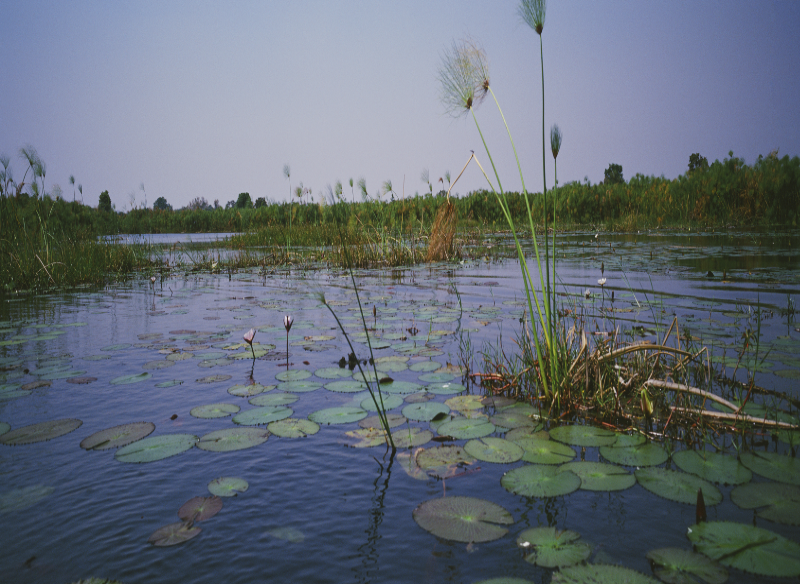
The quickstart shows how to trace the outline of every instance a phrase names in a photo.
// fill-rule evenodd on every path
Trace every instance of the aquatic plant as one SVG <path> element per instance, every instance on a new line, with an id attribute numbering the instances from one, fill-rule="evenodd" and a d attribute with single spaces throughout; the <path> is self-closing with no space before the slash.
<path id="1" fill-rule="evenodd" d="M 253 341 L 255 334 L 255 329 L 251 328 L 248 332 L 243 335 L 243 339 L 247 342 L 250 347 L 253 354 L 253 360 L 255 360 L 255 355 L 253 347 Z M 287 360 L 288 358 L 288 343 L 287 345 Z M 287 331 L 287 344 L 288 342 L 288 329 Z"/>
<path id="2" fill-rule="evenodd" d="M 284 326 L 286 331 L 286 356 L 287 360 L 286 364 L 288 370 L 289 362 L 289 332 L 291 328 L 294 321 L 292 316 L 288 315 L 285 315 L 283 321 Z"/>

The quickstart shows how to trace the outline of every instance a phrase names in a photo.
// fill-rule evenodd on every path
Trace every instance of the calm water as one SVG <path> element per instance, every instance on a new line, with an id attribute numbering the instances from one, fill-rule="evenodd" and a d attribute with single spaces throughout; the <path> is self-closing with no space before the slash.
<path id="1" fill-rule="evenodd" d="M 357 423 L 325 426 L 314 436 L 297 439 L 271 437 L 260 446 L 224 454 L 194 449 L 154 463 L 128 464 L 115 460 L 113 451 L 87 452 L 78 447 L 82 439 L 100 430 L 128 422 L 151 421 L 157 426 L 152 436 L 179 433 L 203 434 L 234 426 L 230 418 L 198 419 L 188 413 L 195 406 L 224 402 L 251 409 L 247 399 L 228 394 L 228 388 L 252 379 L 267 386 L 279 383 L 275 376 L 286 369 L 283 314 L 296 318 L 289 338 L 290 368 L 313 371 L 334 365 L 348 350 L 332 316 L 319 302 L 317 294 L 323 291 L 350 331 L 359 331 L 355 300 L 348 277 L 340 271 L 278 272 L 263 279 L 256 272 L 167 278 L 151 289 L 149 278 L 102 290 L 3 301 L 0 317 L 0 386 L 36 382 L 38 372 L 56 379 L 22 397 L 0 400 L 0 420 L 16 428 L 48 420 L 74 417 L 84 422 L 76 431 L 47 442 L 13 447 L 0 445 L 0 498 L 13 490 L 42 485 L 54 490 L 28 508 L 0 513 L 0 572 L 3 582 L 65 583 L 92 576 L 135 582 L 255 582 L 281 580 L 312 582 L 473 582 L 506 574 L 547 583 L 552 572 L 526 563 L 515 541 L 518 532 L 541 524 L 571 529 L 595 546 L 595 558 L 651 573 L 645 553 L 667 545 L 690 550 L 685 529 L 695 521 L 695 507 L 660 499 L 637 485 L 617 493 L 578 492 L 550 499 L 531 499 L 509 493 L 499 485 L 502 474 L 522 464 L 475 463 L 479 470 L 447 481 L 413 479 L 381 448 L 352 448 L 345 432 L 358 429 Z M 564 304 L 597 320 L 598 329 L 639 327 L 645 337 L 669 324 L 674 316 L 720 358 L 734 355 L 743 330 L 756 326 L 755 310 L 760 307 L 762 342 L 773 347 L 756 379 L 761 386 L 795 393 L 800 336 L 786 306 L 799 291 L 795 239 L 788 235 L 776 247 L 764 236 L 647 235 L 616 237 L 586 233 L 559 237 L 559 286 Z M 517 263 L 479 258 L 456 265 L 363 271 L 356 275 L 369 321 L 386 345 L 375 356 L 408 355 L 408 365 L 424 361 L 459 363 L 458 333 L 467 332 L 475 349 L 500 342 L 511 351 L 522 313 L 522 290 Z M 438 539 L 415 524 L 411 512 L 422 502 L 442 496 L 484 497 L 505 507 L 515 518 L 508 535 L 496 541 L 472 546 Z M 207 483 L 220 476 L 241 477 L 250 483 L 247 491 L 225 501 L 221 513 L 197 525 L 204 531 L 190 542 L 158 549 L 146 541 L 157 528 L 178 521 L 177 509 L 192 497 L 208 495 Z M 340 393 L 322 388 L 297 394 L 293 417 L 302 418 L 321 408 L 360 403 L 366 394 Z M 265 358 L 219 361 L 212 367 L 200 366 L 241 349 L 230 349 L 251 326 L 259 329 L 255 341 L 276 346 Z M 724 502 L 708 509 L 709 520 L 754 521 L 754 512 L 741 510 L 729 500 L 730 487 L 721 487 Z M 800 542 L 800 530 L 758 519 L 757 524 Z M 194 355 L 163 369 L 151 363 L 165 360 L 169 348 Z M 114 385 L 112 379 L 147 371 L 153 376 L 136 384 Z M 421 374 L 408 370 L 392 373 L 394 380 L 418 382 Z M 396 338 L 411 327 L 420 330 L 416 344 Z M 576 449 L 585 460 L 600 460 L 598 448 Z M 98 378 L 85 386 L 66 382 L 80 374 Z M 275 528 L 294 528 L 292 539 L 277 538 Z M 753 581 L 749 576 L 731 569 L 731 582 Z M 208 383 L 197 381 L 213 374 L 228 378 Z M 171 379 L 182 383 L 157 389 L 156 385 Z M 473 369 L 482 369 L 479 355 L 473 355 Z"/>

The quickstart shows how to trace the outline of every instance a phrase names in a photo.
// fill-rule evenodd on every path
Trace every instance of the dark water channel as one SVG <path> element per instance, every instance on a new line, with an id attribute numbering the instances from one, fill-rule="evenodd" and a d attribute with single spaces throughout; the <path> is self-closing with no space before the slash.
<path id="1" fill-rule="evenodd" d="M 0 313 L 0 421 L 14 428 L 71 417 L 83 421 L 79 429 L 45 442 L 0 448 L 0 583 L 67 583 L 94 576 L 128 582 L 475 582 L 504 575 L 549 583 L 553 571 L 529 564 L 514 540 L 528 527 L 549 526 L 574 530 L 593 546 L 593 562 L 617 563 L 651 575 L 646 552 L 661 547 L 692 549 L 685 532 L 695 521 L 695 507 L 657 497 L 638 485 L 615 492 L 576 491 L 561 497 L 529 498 L 505 490 L 499 482 L 504 473 L 527 463 L 499 464 L 479 461 L 458 478 L 412 477 L 383 447 L 354 448 L 346 432 L 360 429 L 357 423 L 322 425 L 318 433 L 304 438 L 271 437 L 257 446 L 228 453 L 192 449 L 162 460 L 139 464 L 116 461 L 114 450 L 84 451 L 79 442 L 96 432 L 128 422 L 154 422 L 153 436 L 183 433 L 199 436 L 236 426 L 231 417 L 197 418 L 189 410 L 206 404 L 231 403 L 245 412 L 256 407 L 227 390 L 252 380 L 269 388 L 261 396 L 296 393 L 292 418 L 302 419 L 321 409 L 362 404 L 367 393 L 332 391 L 320 370 L 333 367 L 348 352 L 344 338 L 318 296 L 324 294 L 355 339 L 358 355 L 368 357 L 349 277 L 342 270 L 319 270 L 177 275 L 155 282 L 143 277 L 119 286 L 56 295 L 3 299 Z M 759 385 L 797 396 L 800 338 L 791 309 L 800 296 L 798 234 L 615 234 L 575 233 L 559 236 L 556 244 L 559 301 L 599 330 L 618 328 L 633 339 L 661 336 L 675 315 L 696 342 L 711 347 L 717 368 L 735 363 L 743 330 L 760 330 L 759 355 L 747 354 Z M 357 272 L 356 277 L 369 327 L 375 327 L 376 357 L 407 356 L 406 369 L 391 372 L 393 379 L 429 387 L 420 363 L 460 364 L 459 339 L 468 334 L 473 349 L 472 369 L 481 370 L 480 349 L 500 343 L 511 352 L 523 312 L 523 292 L 517 262 L 488 256 L 452 264 Z M 492 543 L 468 544 L 442 539 L 420 528 L 411 516 L 417 505 L 444 495 L 482 498 L 503 506 L 514 518 L 508 534 Z M 173 547 L 154 547 L 147 540 L 159 527 L 178 521 L 177 510 L 193 496 L 209 496 L 208 483 L 221 476 L 247 480 L 247 491 L 226 499 L 219 514 L 196 525 L 203 530 L 196 538 Z M 723 502 L 708 508 L 708 519 L 753 523 L 800 543 L 800 529 L 762 519 L 730 501 L 731 486 L 721 486 Z M 295 317 L 289 337 L 289 369 L 309 371 L 306 382 L 287 386 L 276 376 L 286 372 L 285 314 Z M 243 357 L 242 334 L 255 327 L 255 342 L 275 347 L 254 361 Z M 598 448 L 575 448 L 577 459 L 601 461 Z M 729 582 L 751 582 L 753 577 L 732 568 Z M 788 454 L 788 445 L 770 439 L 763 448 Z M 465 384 L 464 395 L 482 391 L 458 375 L 451 384 Z M 436 393 L 433 400 L 442 402 L 456 395 Z M 29 390 L 23 387 L 38 380 L 51 382 Z M 508 238 L 499 236 L 486 241 L 501 246 Z M 410 422 L 408 426 L 431 427 L 427 422 Z M 405 403 L 389 411 L 399 414 Z"/>

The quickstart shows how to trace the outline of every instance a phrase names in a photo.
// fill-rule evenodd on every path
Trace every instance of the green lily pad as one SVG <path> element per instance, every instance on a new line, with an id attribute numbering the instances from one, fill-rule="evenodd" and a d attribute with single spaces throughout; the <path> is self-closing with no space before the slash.
<path id="1" fill-rule="evenodd" d="M 646 558 L 651 561 L 655 575 L 664 582 L 676 584 L 697 584 L 696 576 L 708 584 L 724 584 L 728 578 L 728 572 L 720 565 L 701 554 L 677 548 L 663 548 L 649 551 Z"/>
<path id="2" fill-rule="evenodd" d="M 696 505 L 698 489 L 702 489 L 705 505 L 710 506 L 716 505 L 722 501 L 722 496 L 718 488 L 711 483 L 694 475 L 662 468 L 650 467 L 638 469 L 634 473 L 639 484 L 649 491 L 664 498 L 681 503 Z"/>
<path id="3" fill-rule="evenodd" d="M 474 439 L 469 441 L 465 444 L 464 449 L 469 455 L 479 460 L 489 462 L 506 464 L 515 462 L 522 459 L 524 451 L 520 446 L 508 440 L 495 437 L 485 437 L 481 439 Z"/>
<path id="4" fill-rule="evenodd" d="M 143 373 L 127 375 L 120 376 L 113 379 L 109 382 L 113 385 L 125 385 L 138 383 L 146 380 L 151 378 L 153 376 L 148 372 L 143 372 Z"/>
<path id="5" fill-rule="evenodd" d="M 145 363 L 142 367 L 146 370 L 158 370 L 170 367 L 175 365 L 175 361 L 165 360 L 156 360 Z"/>
<path id="6" fill-rule="evenodd" d="M 0 435 L 6 434 L 6 433 L 10 431 L 11 427 L 8 423 L 4 422 L 0 422 Z"/>
<path id="7" fill-rule="evenodd" d="M 233 497 L 238 495 L 238 493 L 244 493 L 249 487 L 248 482 L 240 478 L 228 477 L 221 477 L 211 481 L 208 485 L 208 489 L 211 494 L 220 497 Z"/>
<path id="8" fill-rule="evenodd" d="M 50 440 L 67 434 L 75 430 L 81 426 L 83 422 L 77 419 L 61 419 L 59 420 L 43 422 L 15 429 L 0 436 L 0 443 L 13 446 L 31 444 Z"/>
<path id="9" fill-rule="evenodd" d="M 385 410 L 393 409 L 401 405 L 404 403 L 402 398 L 397 395 L 384 395 L 381 397 L 375 395 L 379 405 L 382 403 Z M 371 396 L 363 399 L 359 404 L 362 409 L 373 412 L 377 410 L 374 402 Z"/>
<path id="10" fill-rule="evenodd" d="M 559 464 L 571 461 L 576 456 L 576 452 L 570 447 L 566 445 L 552 440 L 542 439 L 532 435 L 519 437 L 512 440 L 524 449 L 523 461 L 539 464 L 549 464 L 547 465 Z"/>
<path id="11" fill-rule="evenodd" d="M 320 425 L 324 424 L 328 425 L 333 424 L 345 424 L 359 421 L 367 416 L 367 412 L 360 408 L 352 406 L 343 406 L 323 409 L 312 413 L 307 417 L 312 421 Z"/>
<path id="12" fill-rule="evenodd" d="M 464 464 L 471 464 L 475 462 L 475 459 L 465 452 L 462 447 L 454 445 L 446 445 L 442 446 L 423 449 L 416 454 L 416 462 L 419 467 L 424 470 L 434 470 L 446 467 Z"/>
<path id="13" fill-rule="evenodd" d="M 263 443 L 268 440 L 269 431 L 257 428 L 244 427 L 246 428 L 227 428 L 211 432 L 202 436 L 197 443 L 197 447 L 203 450 L 217 452 L 226 452 L 247 449 Z"/>
<path id="14" fill-rule="evenodd" d="M 273 422 L 268 425 L 269 432 L 283 438 L 295 438 L 306 437 L 317 433 L 320 428 L 318 424 L 312 421 L 305 419 L 285 418 L 285 419 Z"/>
<path id="15" fill-rule="evenodd" d="M 457 418 L 444 423 L 437 428 L 437 432 L 443 436 L 451 436 L 456 439 L 468 439 L 479 438 L 487 436 L 495 431 L 495 426 L 485 419 Z"/>
<path id="16" fill-rule="evenodd" d="M 793 577 L 800 576 L 800 545 L 773 532 L 746 524 L 724 521 L 719 522 L 709 522 L 693 525 L 688 530 L 687 536 L 697 551 L 727 566 L 760 576 Z"/>
<path id="17" fill-rule="evenodd" d="M 86 450 L 104 450 L 122 447 L 141 439 L 151 434 L 155 429 L 155 425 L 151 422 L 138 422 L 125 424 L 97 432 L 86 438 L 80 443 L 80 447 Z"/>
<path id="18" fill-rule="evenodd" d="M 551 582 L 555 584 L 595 584 L 599 583 L 608 584 L 659 584 L 658 580 L 631 569 L 620 566 L 612 565 L 590 564 L 592 565 L 579 565 L 566 567 L 554 573 Z"/>
<path id="19" fill-rule="evenodd" d="M 791 525 L 800 525 L 800 487 L 781 483 L 749 483 L 735 488 L 731 493 L 730 498 L 738 506 L 744 509 L 751 509 L 764 508 L 757 512 L 759 516 L 771 521 Z"/>
<path id="20" fill-rule="evenodd" d="M 76 378 L 82 376 L 87 372 L 84 370 L 64 370 L 62 371 L 58 371 L 41 376 L 41 379 L 48 380 L 56 380 L 68 378 Z"/>
<path id="21" fill-rule="evenodd" d="M 176 545 L 186 542 L 196 536 L 201 532 L 201 528 L 189 524 L 185 522 L 177 522 L 161 527 L 148 538 L 148 542 L 158 547 L 164 547 Z"/>
<path id="22" fill-rule="evenodd" d="M 223 505 L 222 499 L 216 495 L 209 497 L 194 497 L 181 506 L 178 512 L 179 518 L 186 522 L 193 523 L 209 519 L 215 515 L 222 509 Z"/>
<path id="23" fill-rule="evenodd" d="M 311 377 L 312 373 L 306 370 L 290 369 L 290 370 L 279 372 L 275 377 L 280 381 L 298 381 L 306 379 Z"/>
<path id="24" fill-rule="evenodd" d="M 38 485 L 23 488 L 10 490 L 0 494 L 0 515 L 11 512 L 25 510 L 35 505 L 40 501 L 51 494 L 55 490 L 53 486 Z"/>
<path id="25" fill-rule="evenodd" d="M 394 381 L 389 384 L 380 384 L 381 391 L 385 393 L 400 394 L 414 393 L 421 390 L 422 386 L 414 382 L 400 381 Z"/>
<path id="26" fill-rule="evenodd" d="M 683 450 L 673 454 L 673 461 L 681 470 L 698 476 L 711 482 L 735 485 L 739 485 L 749 482 L 752 477 L 752 473 L 738 461 L 735 457 L 714 452 L 706 451 Z"/>
<path id="27" fill-rule="evenodd" d="M 412 448 L 421 446 L 429 442 L 433 437 L 433 433 L 429 430 L 424 430 L 417 427 L 411 427 L 407 429 L 400 429 L 392 432 L 392 436 L 394 443 L 397 448 Z"/>
<path id="28" fill-rule="evenodd" d="M 525 557 L 526 562 L 546 568 L 559 568 L 574 565 L 587 559 L 591 554 L 592 549 L 589 544 L 575 541 L 581 537 L 578 533 L 570 530 L 560 530 L 554 527 L 539 527 L 527 529 L 520 533 L 517 539 L 517 545 L 529 552 Z"/>
<path id="29" fill-rule="evenodd" d="M 438 395 L 455 395 L 466 391 L 466 387 L 461 384 L 454 382 L 440 382 L 436 383 L 430 383 L 424 388 L 431 393 Z"/>
<path id="30" fill-rule="evenodd" d="M 166 388 L 175 386 L 183 384 L 183 380 L 167 380 L 169 381 L 162 382 L 155 385 L 156 388 Z"/>
<path id="31" fill-rule="evenodd" d="M 375 365 L 380 371 L 384 371 L 388 373 L 393 373 L 407 370 L 409 366 L 405 363 L 408 361 L 408 357 L 402 356 L 386 356 L 375 359 Z"/>
<path id="32" fill-rule="evenodd" d="M 514 521 L 509 512 L 495 503 L 471 497 L 455 496 L 430 500 L 419 505 L 412 513 L 414 520 L 425 530 L 443 539 L 467 543 L 478 543 L 498 540 L 509 531 L 500 525 L 512 525 Z"/>
<path id="33" fill-rule="evenodd" d="M 627 434 L 617 433 L 617 437 L 615 441 L 611 446 L 621 448 L 639 446 L 645 444 L 646 440 L 645 436 L 641 434 Z"/>
<path id="34" fill-rule="evenodd" d="M 251 397 L 275 389 L 276 385 L 268 385 L 266 386 L 259 383 L 254 383 L 250 384 L 238 384 L 228 388 L 227 392 L 232 395 L 239 397 Z"/>
<path id="35" fill-rule="evenodd" d="M 318 369 L 314 372 L 315 376 L 322 379 L 333 379 L 352 378 L 352 373 L 348 368 L 330 367 L 324 368 Z"/>
<path id="36" fill-rule="evenodd" d="M 319 390 L 322 386 L 321 382 L 306 380 L 300 380 L 296 381 L 280 382 L 277 387 L 280 391 L 289 392 L 304 393 Z"/>
<path id="37" fill-rule="evenodd" d="M 111 345 L 101 348 L 102 351 L 116 351 L 128 349 L 132 346 L 130 343 L 122 343 L 118 344 Z"/>
<path id="38" fill-rule="evenodd" d="M 325 388 L 331 391 L 342 393 L 355 393 L 367 389 L 367 385 L 360 381 L 358 381 L 351 379 L 346 380 L 336 381 L 325 384 Z"/>
<path id="39" fill-rule="evenodd" d="M 490 418 L 490 421 L 497 426 L 508 429 L 509 430 L 524 427 L 528 427 L 532 429 L 538 427 L 541 429 L 543 426 L 526 415 L 521 413 L 511 412 L 503 412 L 501 411 Z"/>
<path id="40" fill-rule="evenodd" d="M 430 373 L 427 373 L 419 376 L 419 380 L 428 383 L 444 383 L 453 381 L 456 377 L 452 374 L 447 372 L 434 372 Z"/>
<path id="41" fill-rule="evenodd" d="M 411 420 L 427 422 L 433 420 L 438 414 L 448 414 L 451 410 L 447 405 L 437 402 L 429 402 L 413 403 L 408 405 L 403 408 L 402 412 L 405 417 Z"/>
<path id="42" fill-rule="evenodd" d="M 205 405 L 198 406 L 190 410 L 190 415 L 197 418 L 206 419 L 210 419 L 226 417 L 239 412 L 241 408 L 235 404 L 218 403 Z"/>
<path id="43" fill-rule="evenodd" d="M 290 417 L 293 413 L 293 409 L 283 406 L 264 406 L 251 409 L 241 413 L 233 418 L 233 422 L 240 425 L 251 426 L 266 424 L 286 418 Z"/>
<path id="44" fill-rule="evenodd" d="M 433 361 L 421 361 L 416 363 L 415 363 L 409 367 L 410 370 L 416 372 L 433 372 L 438 370 L 442 368 L 442 366 L 439 362 Z"/>
<path id="45" fill-rule="evenodd" d="M 740 459 L 742 464 L 749 469 L 759 475 L 778 482 L 793 484 L 800 484 L 800 459 L 774 453 L 764 452 L 747 452 L 741 454 Z"/>
<path id="46" fill-rule="evenodd" d="M 292 393 L 274 393 L 276 394 L 262 395 L 258 395 L 247 401 L 254 406 L 285 406 L 297 402 L 300 397 Z"/>
<path id="47" fill-rule="evenodd" d="M 641 445 L 628 447 L 618 447 L 604 446 L 599 449 L 602 456 L 608 460 L 619 465 L 640 467 L 645 466 L 654 466 L 662 464 L 669 458 L 668 454 L 664 448 L 658 444 L 652 442 Z"/>
<path id="48" fill-rule="evenodd" d="M 148 437 L 125 446 L 116 451 L 115 458 L 121 462 L 134 463 L 142 463 L 158 461 L 182 453 L 194 447 L 199 438 L 192 434 L 168 434 L 154 437 Z"/>
<path id="49" fill-rule="evenodd" d="M 607 446 L 612 444 L 617 440 L 617 435 L 613 432 L 609 430 L 592 426 L 578 425 L 562 426 L 550 430 L 550 435 L 552 439 L 572 445 L 586 447 L 592 447 Z"/>
<path id="50" fill-rule="evenodd" d="M 528 464 L 505 473 L 501 479 L 501 485 L 510 492 L 527 497 L 554 497 L 569 494 L 579 489 L 581 485 L 581 478 L 569 471 L 560 472 L 559 468 L 554 466 L 534 464 Z"/>
<path id="51" fill-rule="evenodd" d="M 624 490 L 633 486 L 636 482 L 636 477 L 625 469 L 615 465 L 598 462 L 576 461 L 564 464 L 559 468 L 563 471 L 571 471 L 581 478 L 581 490 L 598 491 L 615 491 Z"/>

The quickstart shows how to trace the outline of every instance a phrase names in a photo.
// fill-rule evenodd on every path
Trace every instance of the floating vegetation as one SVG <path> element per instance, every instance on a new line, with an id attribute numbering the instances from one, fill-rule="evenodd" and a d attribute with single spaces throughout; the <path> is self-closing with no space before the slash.
<path id="1" fill-rule="evenodd" d="M 524 530 L 517 538 L 516 542 L 518 546 L 527 552 L 525 558 L 526 562 L 546 568 L 560 568 L 577 564 L 588 559 L 592 551 L 591 546 L 584 542 L 579 542 L 580 534 L 570 530 L 560 530 L 554 527 L 538 527 Z"/>
<path id="2" fill-rule="evenodd" d="M 649 491 L 663 498 L 682 503 L 696 505 L 698 490 L 702 490 L 705 505 L 716 505 L 722 501 L 722 495 L 718 488 L 707 481 L 693 475 L 656 467 L 637 469 L 634 474 L 638 483 Z"/>
<path id="3" fill-rule="evenodd" d="M 114 457 L 121 462 L 134 463 L 144 463 L 158 461 L 184 452 L 195 446 L 199 439 L 196 435 L 189 434 L 169 434 L 145 438 L 118 449 Z"/>
<path id="4" fill-rule="evenodd" d="M 501 525 L 510 525 L 515 521 L 507 510 L 494 503 L 473 497 L 455 496 L 431 500 L 421 504 L 413 511 L 412 516 L 420 527 L 443 539 L 467 543 L 476 543 L 493 541 L 502 537 L 509 531 Z"/>
<path id="5" fill-rule="evenodd" d="M 139 422 L 133 423 L 125 424 L 97 432 L 86 438 L 80 443 L 80 447 L 86 450 L 104 450 L 122 447 L 148 436 L 155 430 L 155 425 L 151 422 Z"/>
<path id="6" fill-rule="evenodd" d="M 51 440 L 72 432 L 81 426 L 83 421 L 75 419 L 61 419 L 31 425 L 15 429 L 5 433 L 0 436 L 0 443 L 11 446 L 32 444 Z"/>
<path id="7" fill-rule="evenodd" d="M 636 477 L 626 470 L 615 465 L 598 462 L 583 461 L 567 462 L 560 466 L 560 470 L 575 473 L 581 480 L 580 489 L 592 491 L 616 491 L 628 489 L 636 483 Z"/>
<path id="8" fill-rule="evenodd" d="M 208 451 L 219 452 L 227 452 L 254 447 L 267 441 L 270 432 L 256 428 L 227 428 L 208 433 L 201 437 L 196 445 L 199 449 Z"/>
<path id="9" fill-rule="evenodd" d="M 201 528 L 182 521 L 164 526 L 155 531 L 148 539 L 148 543 L 152 543 L 155 547 L 166 547 L 181 544 L 197 536 L 201 532 Z"/>
<path id="10" fill-rule="evenodd" d="M 694 474 L 710 482 L 732 485 L 741 485 L 750 481 L 752 477 L 751 471 L 742 465 L 735 457 L 715 452 L 705 451 L 683 450 L 673 454 L 672 458 L 674 463 L 683 471 Z"/>
<path id="11" fill-rule="evenodd" d="M 601 582 L 609 584 L 658 584 L 658 580 L 631 569 L 620 566 L 594 564 L 592 565 L 578 565 L 566 567 L 554 573 L 551 582 L 558 584 L 592 584 Z"/>
<path id="12" fill-rule="evenodd" d="M 211 494 L 220 497 L 234 497 L 247 491 L 249 485 L 245 480 L 233 477 L 221 477 L 211 481 L 208 485 L 208 489 Z"/>
<path id="13" fill-rule="evenodd" d="M 51 486 L 41 485 L 34 485 L 23 488 L 13 489 L 0 494 L 0 515 L 7 513 L 24 510 L 32 507 L 54 492 L 55 488 Z"/>
<path id="14" fill-rule="evenodd" d="M 689 584 L 697 581 L 696 577 L 709 584 L 724 584 L 728 578 L 727 570 L 704 555 L 690 551 L 674 548 L 662 548 L 648 552 L 647 558 L 653 566 L 653 572 L 662 582 L 685 582 Z"/>
<path id="15" fill-rule="evenodd" d="M 758 516 L 773 522 L 791 525 L 800 525 L 800 486 L 788 484 L 774 483 L 750 483 L 738 486 L 731 492 L 730 498 L 739 507 L 745 509 L 757 509 Z"/>
<path id="16" fill-rule="evenodd" d="M 529 464 L 514 469 L 504 474 L 501 480 L 501 485 L 510 492 L 527 497 L 554 497 L 569 494 L 579 489 L 581 485 L 581 477 L 570 471 L 563 471 L 555 466 L 536 464 Z"/>

